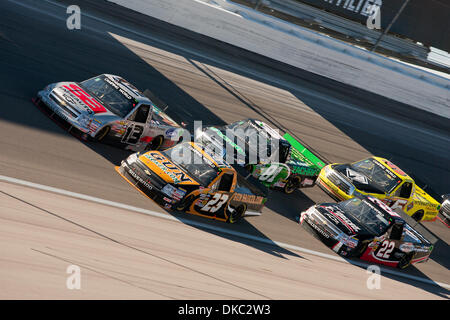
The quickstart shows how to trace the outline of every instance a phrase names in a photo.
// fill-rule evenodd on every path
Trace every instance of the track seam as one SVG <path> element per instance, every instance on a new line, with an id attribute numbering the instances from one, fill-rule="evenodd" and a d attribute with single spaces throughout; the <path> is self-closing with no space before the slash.
<path id="1" fill-rule="evenodd" d="M 162 213 L 132 206 L 107 200 L 52 187 L 34 183 L 19 179 L 0 175 L 0 181 L 2 181 L 40 190 L 54 193 L 82 200 L 89 201 L 96 203 L 126 210 L 144 214 L 164 219 L 186 224 L 191 226 L 203 228 L 255 241 L 262 243 L 281 247 L 282 248 L 299 252 L 309 254 L 330 260 L 351 264 L 360 267 L 367 268 L 370 264 L 359 261 L 347 260 L 341 257 L 319 252 L 312 250 L 296 246 L 239 232 L 213 226 L 203 223 L 181 218 L 176 218 L 172 216 Z M 388 269 L 384 267 L 380 266 L 381 271 L 388 274 L 444 288 L 450 290 L 450 284 L 438 282 Z M 132 248 L 140 251 L 140 249 Z M 118 241 L 113 239 L 114 242 Z"/>

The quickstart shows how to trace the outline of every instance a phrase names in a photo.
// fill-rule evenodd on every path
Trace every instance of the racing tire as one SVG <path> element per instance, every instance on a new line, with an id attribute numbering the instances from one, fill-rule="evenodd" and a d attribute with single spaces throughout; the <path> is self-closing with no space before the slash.
<path id="1" fill-rule="evenodd" d="M 239 222 L 245 214 L 245 213 L 247 210 L 247 205 L 243 204 L 240 204 L 228 217 L 227 222 L 231 224 L 233 224 Z"/>
<path id="2" fill-rule="evenodd" d="M 252 164 L 246 164 L 244 167 L 245 171 L 248 173 L 252 173 L 254 169 L 254 165 Z"/>
<path id="3" fill-rule="evenodd" d="M 368 242 L 362 242 L 360 243 L 359 243 L 353 252 L 352 256 L 360 258 L 365 252 L 366 251 L 368 246 Z"/>
<path id="4" fill-rule="evenodd" d="M 301 178 L 297 176 L 293 176 L 295 177 L 289 178 L 284 187 L 284 191 L 286 194 L 290 194 L 300 187 L 301 179 Z"/>
<path id="5" fill-rule="evenodd" d="M 419 210 L 415 212 L 412 216 L 412 217 L 415 221 L 420 222 L 422 219 L 424 215 L 424 214 L 423 210 Z"/>
<path id="6" fill-rule="evenodd" d="M 397 266 L 397 268 L 402 269 L 404 269 L 411 265 L 411 262 L 415 254 L 413 253 L 408 253 L 410 254 L 406 254 L 399 262 Z"/>
<path id="7" fill-rule="evenodd" d="M 94 141 L 99 142 L 103 141 L 104 139 L 109 133 L 111 129 L 109 126 L 106 126 L 101 129 L 100 130 L 94 137 Z"/>
<path id="8" fill-rule="evenodd" d="M 147 145 L 146 150 L 154 150 L 156 151 L 160 149 L 164 141 L 164 137 L 162 136 L 158 136 L 154 138 L 151 143 Z"/>
<path id="9" fill-rule="evenodd" d="M 192 195 L 190 195 L 175 206 L 175 209 L 178 211 L 184 211 L 188 209 L 192 203 L 194 199 L 194 196 Z"/>

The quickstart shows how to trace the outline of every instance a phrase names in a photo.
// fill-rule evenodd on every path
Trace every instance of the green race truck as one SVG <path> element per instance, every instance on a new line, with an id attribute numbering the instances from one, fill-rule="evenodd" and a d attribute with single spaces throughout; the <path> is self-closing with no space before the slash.
<path id="1" fill-rule="evenodd" d="M 269 188 L 279 188 L 288 193 L 294 192 L 297 188 L 312 187 L 319 173 L 326 164 L 322 160 L 291 135 L 287 132 L 283 135 L 262 121 L 251 119 L 245 119 L 222 127 L 208 127 L 196 134 L 196 139 L 207 148 L 224 158 L 236 168 L 239 173 L 243 168 L 262 184 Z M 261 145 L 265 147 L 264 152 L 260 152 Z"/>

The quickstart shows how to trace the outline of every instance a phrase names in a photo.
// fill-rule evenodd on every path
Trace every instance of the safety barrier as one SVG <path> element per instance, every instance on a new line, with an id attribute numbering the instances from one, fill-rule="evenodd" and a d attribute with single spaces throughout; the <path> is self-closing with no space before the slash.
<path id="1" fill-rule="evenodd" d="M 230 44 L 313 73 L 387 97 L 445 117 L 450 118 L 450 79 L 392 60 L 320 34 L 261 13 L 246 7 L 224 0 L 108 0 L 119 5 L 189 30 Z"/>

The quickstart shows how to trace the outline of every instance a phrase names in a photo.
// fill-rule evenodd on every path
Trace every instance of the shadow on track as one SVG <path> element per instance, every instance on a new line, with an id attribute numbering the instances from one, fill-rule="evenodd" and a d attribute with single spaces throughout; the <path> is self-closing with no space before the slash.
<path id="1" fill-rule="evenodd" d="M 64 21 L 55 26 L 55 22 L 30 15 L 25 19 L 11 8 L 2 3 L 3 19 L 0 23 L 0 32 L 8 37 L 8 41 L 0 39 L 0 65 L 3 71 L 0 75 L 2 105 L 0 109 L 0 118 L 12 122 L 57 134 L 66 134 L 42 115 L 29 101 L 39 90 L 49 83 L 67 80 L 80 81 L 101 73 L 114 73 L 122 76 L 143 90 L 148 88 L 157 93 L 169 106 L 168 113 L 177 121 L 187 122 L 202 119 L 205 124 L 223 124 L 224 121 L 153 67 L 150 61 L 145 61 L 108 34 L 108 28 L 104 30 L 99 29 L 96 33 L 84 29 L 74 32 L 66 29 Z M 191 33 L 188 37 L 185 32 L 161 22 L 130 12 L 122 18 L 129 22 L 144 26 L 170 40 L 178 41 L 183 38 L 181 45 L 192 46 L 243 66 L 269 71 L 287 81 L 298 82 L 311 90 L 340 92 L 342 101 L 349 101 L 349 95 L 355 94 L 353 101 L 365 93 L 354 94 L 351 88 L 300 70 L 294 77 L 290 71 L 285 75 L 278 69 L 272 69 L 262 62 L 262 58 L 214 41 L 208 44 L 208 39 Z M 414 159 L 420 151 L 417 147 L 413 150 L 408 151 L 412 144 L 392 144 L 388 138 L 382 139 L 377 135 L 368 134 L 349 125 L 345 112 L 318 104 L 308 96 L 291 93 L 368 150 L 381 156 L 392 153 L 398 155 L 406 153 L 407 157 L 402 156 L 400 160 L 393 159 L 398 165 L 407 169 L 405 159 Z M 244 68 L 240 71 L 208 59 L 188 54 L 172 47 L 114 30 L 118 34 L 182 56 L 191 61 L 194 59 L 289 91 L 291 90 L 271 81 L 246 72 Z M 272 209 L 290 220 L 313 202 L 309 198 L 299 202 L 295 200 L 288 204 L 284 195 L 275 195 L 277 199 L 287 203 L 266 204 Z M 116 165 L 129 153 L 98 144 L 87 143 L 88 147 Z M 277 256 L 286 255 L 298 255 L 275 245 L 264 245 L 230 236 L 233 241 L 238 241 Z M 248 105 L 247 101 L 232 88 L 222 83 L 222 87 L 241 103 L 262 116 L 265 120 L 277 126 L 278 120 L 269 117 L 255 104 Z M 237 225 L 223 225 L 228 228 L 271 240 L 247 221 Z M 108 14 L 119 15 L 115 5 L 90 1 L 69 1 L 70 4 L 81 3 L 83 8 L 91 6 L 107 7 Z M 412 169 L 422 172 L 434 162 L 430 160 Z M 11 27 L 19 20 L 26 26 L 18 32 Z M 188 217 L 194 221 L 201 219 L 203 223 L 218 225 L 215 221 L 207 221 L 198 217 Z M 376 96 L 376 102 L 382 104 L 390 100 Z M 412 268 L 412 273 L 428 278 L 417 269 Z M 448 259 L 445 255 L 439 263 L 448 266 Z M 66 18 L 65 10 L 61 9 L 60 16 Z M 401 108 L 398 103 L 391 103 L 394 108 Z M 363 105 L 362 108 L 373 109 L 372 105 Z M 438 168 L 446 165 L 439 159 Z M 408 283 L 405 279 L 395 278 L 396 280 Z M 441 291 L 428 288 L 433 293 Z M 448 247 L 442 247 L 442 251 L 448 251 Z M 178 218 L 180 214 L 170 213 Z M 187 120 L 186 111 L 191 115 Z M 209 79 L 216 77 L 210 73 Z M 434 153 L 424 153 L 430 157 Z M 260 61 L 264 66 L 258 65 Z"/>
<path id="2" fill-rule="evenodd" d="M 1 8 L 5 18 L 0 24 L 0 32 L 8 37 L 11 41 L 0 40 L 0 49 L 1 55 L 0 66 L 4 72 L 0 73 L 0 82 L 4 84 L 0 90 L 2 105 L 0 109 L 0 119 L 17 124 L 34 128 L 54 134 L 69 135 L 40 112 L 31 102 L 36 93 L 50 83 L 62 81 L 80 81 L 102 73 L 109 73 L 121 75 L 143 91 L 148 88 L 169 105 L 168 114 L 178 122 L 184 121 L 192 125 L 193 120 L 202 120 L 204 125 L 225 124 L 225 122 L 151 65 L 151 61 L 146 61 L 107 33 L 108 30 L 92 32 L 87 29 L 73 32 L 66 29 L 64 24 L 56 27 L 53 21 L 30 15 L 30 19 L 19 19 L 20 13 L 3 4 Z M 278 257 L 285 259 L 284 255 L 301 257 L 295 253 L 280 247 L 245 219 L 238 224 L 231 225 L 181 213 L 167 212 L 187 224 L 231 240 L 240 242 Z M 89 142 L 81 142 L 116 166 L 131 153 L 106 145 Z M 203 227 L 201 225 L 242 233 L 262 239 L 267 243 L 263 243 Z M 17 30 L 10 28 L 14 21 L 23 21 Z M 60 10 L 61 18 L 66 16 L 65 10 Z M 116 174 L 111 167 L 111 174 Z M 37 51 L 36 43 L 40 43 Z M 197 224 L 192 225 L 191 221 Z"/>

